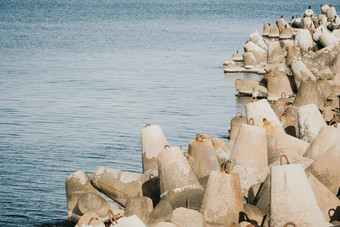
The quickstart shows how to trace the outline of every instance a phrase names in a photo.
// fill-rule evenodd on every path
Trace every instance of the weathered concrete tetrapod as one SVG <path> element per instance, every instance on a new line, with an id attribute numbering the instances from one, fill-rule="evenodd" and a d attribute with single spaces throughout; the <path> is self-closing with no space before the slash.
<path id="1" fill-rule="evenodd" d="M 189 204 L 189 200 L 187 200 L 187 206 L 186 208 L 182 207 L 176 208 L 172 213 L 171 222 L 177 226 L 186 227 L 206 227 L 204 219 L 201 213 L 196 210 L 190 209 Z"/>
<path id="2" fill-rule="evenodd" d="M 286 134 L 282 128 L 277 126 L 273 126 L 272 122 L 265 120 L 264 119 L 263 126 L 266 130 L 267 152 L 268 150 L 268 163 L 270 166 L 279 164 L 279 160 L 280 156 L 284 154 L 288 154 L 293 161 L 293 162 L 302 163 L 306 168 L 313 160 L 306 158 L 304 158 L 303 155 L 307 149 L 309 145 L 307 142 L 301 140 Z"/>
<path id="3" fill-rule="evenodd" d="M 238 51 L 232 55 L 232 60 L 236 62 L 242 62 L 243 60 L 243 54 L 238 52 Z"/>
<path id="4" fill-rule="evenodd" d="M 307 172 L 306 174 L 315 196 L 318 204 L 324 216 L 325 220 L 330 221 L 332 221 L 332 215 L 329 214 L 329 211 L 332 209 L 336 210 L 338 206 L 340 209 L 340 200 L 326 187 L 317 179 L 310 173 Z"/>
<path id="5" fill-rule="evenodd" d="M 150 213 L 147 218 L 146 224 L 149 226 L 152 226 L 158 223 L 163 222 L 170 222 L 172 214 L 172 207 L 169 201 L 162 199 Z"/>
<path id="6" fill-rule="evenodd" d="M 336 10 L 334 6 L 332 6 L 328 8 L 326 12 L 326 15 L 329 21 L 335 20 L 334 19 L 337 15 Z"/>
<path id="7" fill-rule="evenodd" d="M 237 223 L 239 219 L 239 214 L 242 210 L 242 201 L 240 191 L 241 191 L 239 178 L 237 174 L 230 173 L 230 167 L 228 163 L 227 164 L 228 169 L 225 173 L 225 163 L 222 167 L 220 171 L 211 171 L 208 182 L 205 194 L 202 202 L 202 206 L 200 212 L 203 214 L 207 227 L 213 226 L 216 227 L 229 225 L 233 222 Z"/>
<path id="8" fill-rule="evenodd" d="M 308 51 L 309 48 L 313 48 L 314 47 L 314 43 L 310 32 L 306 29 L 300 29 L 297 34 L 296 36 L 297 46 L 304 52 Z"/>
<path id="9" fill-rule="evenodd" d="M 317 158 L 306 170 L 306 172 L 310 172 L 311 173 L 323 184 L 333 193 L 336 195 L 339 193 L 340 179 L 340 141 L 337 142 L 326 151 Z"/>
<path id="10" fill-rule="evenodd" d="M 309 8 L 305 10 L 304 15 L 306 17 L 311 17 L 315 14 L 314 13 L 310 6 L 309 7 Z"/>
<path id="11" fill-rule="evenodd" d="M 249 187 L 252 185 L 263 181 L 268 173 L 268 158 L 267 153 L 266 130 L 263 128 L 245 124 L 242 124 L 239 131 L 233 146 L 230 156 L 229 161 L 234 164 L 232 173 L 237 173 L 239 176 L 241 188 L 242 195 L 246 196 L 248 192 Z"/>
<path id="12" fill-rule="evenodd" d="M 246 52 L 244 55 L 244 66 L 246 69 L 250 69 L 255 67 L 256 63 L 256 59 L 253 53 L 251 52 Z"/>
<path id="13" fill-rule="evenodd" d="M 153 208 L 153 204 L 151 199 L 149 197 L 145 197 L 139 196 L 141 197 L 132 197 L 128 199 L 126 203 L 124 215 L 128 217 L 133 215 L 137 215 L 139 219 L 145 223 L 147 220 L 148 215 L 152 212 Z"/>
<path id="14" fill-rule="evenodd" d="M 197 178 L 201 178 L 206 176 L 209 175 L 210 171 L 219 169 L 219 164 L 214 148 L 213 144 L 211 139 L 205 139 L 203 135 L 200 134 L 196 134 L 196 139 L 189 142 L 189 146 L 188 151 L 190 155 L 194 158 L 194 162 L 191 163 L 191 166 Z"/>
<path id="15" fill-rule="evenodd" d="M 326 15 L 327 11 L 329 7 L 329 5 L 325 4 L 321 5 L 320 4 L 320 9 L 322 13 L 322 14 Z"/>
<path id="16" fill-rule="evenodd" d="M 263 27 L 263 36 L 266 37 L 269 35 L 271 27 L 269 24 L 265 24 Z"/>
<path id="17" fill-rule="evenodd" d="M 295 59 L 291 62 L 290 66 L 292 70 L 296 87 L 298 90 L 300 86 L 302 81 L 305 81 L 309 79 L 309 78 L 314 81 L 316 80 L 315 76 L 314 75 L 304 63 L 300 60 Z"/>
<path id="18" fill-rule="evenodd" d="M 80 218 L 75 227 L 105 227 L 105 225 L 103 221 L 99 216 L 95 213 L 90 212 L 85 214 Z"/>
<path id="19" fill-rule="evenodd" d="M 309 104 L 299 107 L 297 112 L 298 118 L 299 129 L 300 139 L 301 139 L 309 143 L 311 143 L 315 138 L 318 134 L 320 130 L 323 126 L 327 126 L 318 108 L 315 104 Z"/>
<path id="20" fill-rule="evenodd" d="M 266 130 L 263 128 L 245 124 L 241 124 L 235 141 L 231 152 L 229 160 L 234 163 L 248 167 L 257 169 L 262 170 L 267 169 L 268 165 L 267 147 L 266 136 Z"/>
<path id="21" fill-rule="evenodd" d="M 280 36 L 279 32 L 279 28 L 277 27 L 271 27 L 270 31 L 268 36 L 269 36 L 270 39 L 279 38 L 279 34 Z"/>
<path id="22" fill-rule="evenodd" d="M 260 47 L 265 50 L 269 49 L 268 48 L 268 47 L 265 42 L 263 38 L 262 38 L 258 32 L 253 32 L 255 33 L 251 33 L 249 36 L 249 40 L 253 42 Z"/>
<path id="23" fill-rule="evenodd" d="M 286 28 L 282 28 L 280 31 L 280 40 L 285 40 L 290 39 L 288 40 L 292 39 L 293 35 L 292 37 L 292 32 L 291 28 L 285 27 Z"/>
<path id="24" fill-rule="evenodd" d="M 180 148 L 176 147 L 166 147 L 158 156 L 158 167 L 160 179 L 160 185 L 161 199 L 165 199 L 169 201 L 173 209 L 185 206 L 185 200 L 189 198 L 193 209 L 199 209 L 200 207 L 204 191 L 203 187 L 201 186 L 194 172 L 190 166 L 186 158 Z"/>
<path id="25" fill-rule="evenodd" d="M 235 117 L 233 118 L 232 118 L 230 126 L 230 140 L 235 141 L 237 135 L 240 127 L 242 124 L 247 123 L 246 117 L 240 112 L 237 112 Z"/>
<path id="26" fill-rule="evenodd" d="M 284 93 L 288 96 L 292 94 L 293 94 L 292 88 L 290 83 L 289 79 L 285 73 L 279 72 L 274 73 L 272 70 L 269 74 L 269 77 L 267 77 L 267 84 L 268 94 L 267 98 L 269 101 L 278 100 L 281 96 L 282 93 Z"/>
<path id="27" fill-rule="evenodd" d="M 259 66 L 267 64 L 267 51 L 251 41 L 248 41 L 244 46 L 244 47 L 245 52 L 253 52 L 251 53 L 255 56 L 256 62 L 256 66 Z"/>
<path id="28" fill-rule="evenodd" d="M 232 142 L 226 142 L 219 138 L 216 137 L 211 139 L 212 141 L 215 152 L 216 155 L 220 165 L 229 159 L 230 152 L 232 148 Z"/>
<path id="29" fill-rule="evenodd" d="M 268 42 L 268 64 L 284 63 L 285 61 L 285 56 L 286 54 L 284 50 L 283 50 L 279 41 L 272 41 Z"/>
<path id="30" fill-rule="evenodd" d="M 278 126 L 281 127 L 281 124 L 279 120 L 270 106 L 267 100 L 263 99 L 258 101 L 246 104 L 245 108 L 246 110 L 247 121 L 249 121 L 252 117 L 254 120 L 254 125 L 262 127 L 263 125 L 263 119 L 265 118 L 269 121 L 271 121 L 274 126 Z"/>
<path id="31" fill-rule="evenodd" d="M 323 98 L 319 87 L 317 82 L 312 80 L 308 80 L 306 81 L 302 81 L 295 99 L 293 103 L 294 106 L 300 107 L 309 104 L 314 104 L 322 111 L 324 108 L 324 98 Z"/>
<path id="32" fill-rule="evenodd" d="M 280 17 L 282 18 L 277 19 L 276 22 L 277 27 L 281 30 L 282 29 L 287 28 L 285 27 L 290 27 L 288 23 L 286 22 L 284 18 Z"/>
<path id="33" fill-rule="evenodd" d="M 298 122 L 298 118 L 297 114 L 298 108 L 294 106 L 290 105 L 285 109 L 284 113 L 280 116 L 279 120 L 283 123 L 283 126 L 282 126 L 284 130 L 287 134 L 297 138 L 300 138 Z"/>
<path id="34" fill-rule="evenodd" d="M 87 213 L 91 212 L 95 213 L 100 216 L 101 220 L 108 220 L 108 210 L 112 210 L 115 215 L 120 215 L 125 212 L 123 211 L 113 204 L 109 203 L 101 193 L 92 186 L 90 177 L 83 171 L 80 170 L 73 173 L 68 176 L 65 183 L 67 199 L 68 215 L 68 219 L 75 222 L 79 220 L 81 216 Z"/>
<path id="35" fill-rule="evenodd" d="M 143 130 L 141 132 L 141 144 L 143 163 L 143 171 L 144 173 L 151 169 L 153 169 L 157 172 L 158 169 L 157 164 L 157 157 L 159 153 L 163 150 L 164 146 L 168 144 L 167 140 L 161 128 L 157 125 L 153 125 L 147 124 Z"/>
<path id="36" fill-rule="evenodd" d="M 134 215 L 127 217 L 123 217 L 119 219 L 110 225 L 110 227 L 146 227 L 146 225 L 135 215 Z"/>
<path id="37" fill-rule="evenodd" d="M 145 180 L 144 174 L 128 172 L 101 166 L 96 168 L 94 172 L 92 182 L 95 187 L 100 191 L 119 204 L 125 206 L 127 199 L 131 197 L 136 197 L 143 194 L 142 189 L 142 185 Z"/>
<path id="38" fill-rule="evenodd" d="M 300 227 L 314 226 L 316 227 L 329 226 L 329 223 L 326 222 L 318 205 L 312 189 L 309 183 L 303 168 L 301 164 L 292 164 L 288 165 L 282 165 L 271 168 L 271 190 L 270 221 L 270 226 L 284 226 L 288 221 L 293 222 Z M 288 162 L 287 156 L 286 158 Z"/>
<path id="39" fill-rule="evenodd" d="M 263 226 L 260 224 L 262 224 L 265 214 L 257 207 L 255 205 L 249 204 L 243 204 L 243 212 L 241 212 L 240 222 L 245 221 L 250 222 L 250 223 L 255 225 L 256 226 Z"/>
<path id="40" fill-rule="evenodd" d="M 157 224 L 152 226 L 153 227 L 176 227 L 178 226 L 170 222 L 161 222 Z"/>
<path id="41" fill-rule="evenodd" d="M 304 155 L 306 157 L 315 160 L 337 142 L 339 141 L 340 135 L 340 127 L 338 128 L 331 126 L 323 126 L 320 130 L 319 132 L 306 151 Z"/>

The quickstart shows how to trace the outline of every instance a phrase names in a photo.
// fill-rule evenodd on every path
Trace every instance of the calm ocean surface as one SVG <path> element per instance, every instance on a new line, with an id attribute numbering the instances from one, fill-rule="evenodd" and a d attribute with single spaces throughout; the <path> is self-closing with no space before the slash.
<path id="1" fill-rule="evenodd" d="M 319 14 L 319 5 L 328 1 L 323 1 L 224 0 L 190 1 L 130 0 L 124 1 L 60 0 L 14 1 L 0 0 L 0 206 L 0 226 L 37 226 L 54 225 L 63 226 L 67 217 L 67 208 L 64 181 L 69 174 L 77 170 L 85 170 L 91 177 L 95 168 L 101 165 L 128 171 L 141 172 L 140 132 L 146 123 L 157 124 L 162 128 L 170 144 L 187 148 L 188 143 L 198 132 L 226 139 L 230 120 L 237 111 L 245 111 L 242 102 L 235 97 L 234 82 L 236 76 L 230 77 L 223 74 L 223 61 L 238 49 L 242 50 L 243 43 L 248 39 L 248 34 L 256 30 L 262 31 L 263 24 L 269 22 L 274 24 L 275 19 L 283 15 L 287 20 L 293 15 L 302 15 L 305 8 L 311 3 L 315 12 Z M 332 1 L 338 11 L 340 2 Z"/>

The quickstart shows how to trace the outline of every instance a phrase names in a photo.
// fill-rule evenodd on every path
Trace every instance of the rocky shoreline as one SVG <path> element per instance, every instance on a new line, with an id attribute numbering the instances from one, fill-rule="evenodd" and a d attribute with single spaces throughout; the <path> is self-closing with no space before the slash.
<path id="1" fill-rule="evenodd" d="M 189 143 L 187 152 L 180 147 L 170 146 L 160 126 L 147 124 L 141 132 L 141 149 L 143 161 L 143 173 L 133 173 L 101 166 L 95 170 L 92 179 L 83 171 L 79 170 L 68 176 L 65 183 L 67 196 L 68 220 L 78 226 L 150 226 L 154 227 L 211 226 L 319 226 L 340 225 L 340 129 L 338 125 L 340 117 L 340 20 L 333 6 L 321 5 L 321 15 L 316 17 L 310 6 L 304 13 L 303 19 L 294 15 L 288 23 L 281 17 L 276 22 L 276 26 L 264 25 L 262 37 L 258 32 L 250 34 L 249 39 L 244 46 L 244 54 L 236 52 L 230 60 L 225 60 L 225 73 L 259 73 L 259 80 L 239 79 L 235 80 L 235 87 L 241 96 L 250 96 L 252 101 L 245 105 L 245 114 L 237 113 L 231 121 L 229 142 L 198 133 Z M 104 194 L 121 206 L 120 207 L 108 201 Z"/>

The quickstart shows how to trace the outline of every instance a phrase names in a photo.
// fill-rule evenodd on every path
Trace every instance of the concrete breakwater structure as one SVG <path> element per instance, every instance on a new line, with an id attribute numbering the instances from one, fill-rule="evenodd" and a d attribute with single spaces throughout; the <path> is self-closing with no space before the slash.
<path id="1" fill-rule="evenodd" d="M 265 25 L 262 34 L 252 33 L 244 47 L 245 53 L 235 53 L 231 59 L 225 62 L 225 73 L 243 72 L 260 74 L 260 80 L 237 79 L 235 83 L 236 89 L 241 95 L 251 96 L 251 100 L 245 107 L 245 114 L 237 112 L 231 121 L 230 134 L 230 141 L 226 142 L 221 139 L 202 134 L 196 134 L 188 144 L 188 151 L 169 144 L 160 126 L 147 124 L 141 132 L 141 147 L 143 166 L 143 173 L 133 173 L 101 166 L 95 170 L 92 179 L 84 172 L 79 170 L 71 174 L 65 181 L 69 216 L 69 221 L 79 226 L 165 226 L 189 227 L 200 226 L 212 227 L 233 226 L 291 226 L 314 227 L 340 225 L 340 124 L 340 111 L 339 107 L 340 89 L 340 21 L 333 6 L 321 5 L 321 16 L 316 17 L 310 6 L 305 10 L 303 18 L 293 17 L 288 23 L 281 17 L 276 21 L 277 26 Z M 120 207 L 110 202 L 102 193 L 117 203 Z"/>

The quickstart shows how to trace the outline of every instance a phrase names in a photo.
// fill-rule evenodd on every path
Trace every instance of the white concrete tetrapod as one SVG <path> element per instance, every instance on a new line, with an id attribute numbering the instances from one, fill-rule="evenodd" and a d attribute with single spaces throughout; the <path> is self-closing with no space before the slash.
<path id="1" fill-rule="evenodd" d="M 137 196 L 143 194 L 142 190 L 142 186 L 145 181 L 143 174 L 123 171 L 116 169 L 101 166 L 96 168 L 94 172 L 92 182 L 94 186 L 100 191 L 119 204 L 124 207 L 128 198 Z"/>
<path id="2" fill-rule="evenodd" d="M 306 157 L 315 160 L 322 154 L 326 151 L 333 145 L 337 142 L 339 141 L 340 135 L 340 126 L 339 128 L 332 126 L 323 126 L 320 130 L 319 132 L 306 151 L 304 155 Z"/>
<path id="3" fill-rule="evenodd" d="M 202 203 L 200 212 L 203 214 L 207 227 L 217 227 L 228 226 L 232 224 L 232 222 L 238 223 L 239 218 L 239 214 L 242 210 L 242 204 L 240 183 L 238 175 L 230 172 L 230 165 L 227 163 L 222 165 L 221 171 L 211 171 L 206 189 Z M 225 168 L 226 164 L 228 169 L 225 173 Z"/>
<path id="4" fill-rule="evenodd" d="M 163 150 L 164 146 L 168 144 L 168 142 L 162 130 L 158 125 L 154 125 L 146 124 L 144 129 L 141 132 L 141 148 L 142 152 L 143 170 L 144 173 L 151 169 L 155 169 L 156 174 L 157 176 L 157 169 L 158 171 L 157 162 L 157 157 L 159 153 Z"/>
<path id="5" fill-rule="evenodd" d="M 195 174 L 198 179 L 206 176 L 209 175 L 210 171 L 219 169 L 219 162 L 216 155 L 213 144 L 211 139 L 205 139 L 205 137 L 204 136 L 200 134 L 196 134 L 196 139 L 189 142 L 189 145 L 188 152 L 190 155 L 194 160 L 191 164 L 191 166 Z"/>
<path id="6" fill-rule="evenodd" d="M 87 213 L 92 212 L 98 215 L 102 220 L 107 221 L 109 217 L 108 216 L 108 210 L 111 209 L 116 215 L 120 215 L 125 212 L 113 204 L 109 203 L 106 199 L 97 189 L 92 186 L 90 177 L 83 171 L 79 170 L 69 175 L 66 180 L 65 183 L 67 199 L 68 215 L 68 219 L 75 222 L 79 220 L 81 216 Z"/>
<path id="7" fill-rule="evenodd" d="M 189 199 L 186 199 L 187 203 L 185 208 L 183 207 L 176 208 L 172 213 L 171 222 L 177 226 L 186 227 L 206 227 L 205 223 L 204 218 L 202 214 L 196 210 L 190 209 L 189 203 Z"/>
<path id="8" fill-rule="evenodd" d="M 315 139 L 319 132 L 322 127 L 326 126 L 326 124 L 318 108 L 315 104 L 310 104 L 299 107 L 297 113 L 298 117 L 298 121 L 300 138 L 301 139 L 309 143 L 310 143 Z"/>
<path id="9" fill-rule="evenodd" d="M 336 195 L 339 193 L 340 179 L 340 141 L 339 141 L 334 144 L 326 151 L 317 158 L 306 170 L 306 171 L 311 173 L 323 184 L 333 193 Z"/>
<path id="10" fill-rule="evenodd" d="M 270 226 L 284 226 L 288 221 L 294 223 L 298 226 L 304 227 L 311 226 L 315 227 L 330 226 L 324 218 L 318 205 L 312 189 L 309 183 L 303 168 L 301 164 L 289 164 L 288 160 L 286 156 L 280 156 L 285 157 L 288 163 L 287 165 L 282 165 L 271 168 L 271 188 L 270 221 Z"/>
<path id="11" fill-rule="evenodd" d="M 185 206 L 185 201 L 188 197 L 191 202 L 191 207 L 194 209 L 199 209 L 200 207 L 204 192 L 203 188 L 200 184 L 194 172 L 190 166 L 186 158 L 180 148 L 176 147 L 170 147 L 167 145 L 162 152 L 158 155 L 158 166 L 160 181 L 160 188 L 161 198 L 169 201 L 173 209 Z"/>

